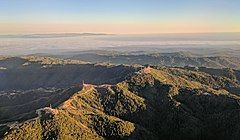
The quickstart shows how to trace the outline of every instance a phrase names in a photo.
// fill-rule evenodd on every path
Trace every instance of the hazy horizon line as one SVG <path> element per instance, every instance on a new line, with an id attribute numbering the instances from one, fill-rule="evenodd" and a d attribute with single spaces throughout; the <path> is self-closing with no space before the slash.
<path id="1" fill-rule="evenodd" d="M 153 35 L 170 34 L 229 34 L 230 32 L 230 34 L 234 33 L 232 34 L 238 33 L 236 34 L 240 33 L 239 31 L 235 32 L 219 31 L 220 32 L 215 31 L 217 32 L 164 32 L 160 33 L 162 32 L 156 33 L 112 33 L 96 32 L 54 32 L 38 33 L 0 33 L 0 36 L 16 36 L 20 35 L 18 36 L 25 35 L 62 35 L 64 34 L 69 35 L 73 34 L 71 35 Z"/>

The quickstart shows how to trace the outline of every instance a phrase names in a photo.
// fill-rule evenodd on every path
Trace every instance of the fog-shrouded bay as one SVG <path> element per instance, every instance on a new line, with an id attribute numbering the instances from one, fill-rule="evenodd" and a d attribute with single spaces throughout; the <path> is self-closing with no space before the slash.
<path id="1" fill-rule="evenodd" d="M 149 52 L 151 53 L 162 52 L 189 51 L 189 52 L 202 54 L 209 55 L 220 54 L 225 53 L 233 55 L 238 56 L 240 48 L 240 33 L 213 33 L 191 34 L 174 34 L 130 35 L 119 35 L 97 34 L 83 33 L 85 34 L 72 34 L 66 33 L 64 34 L 39 34 L 17 35 L 0 35 L 0 55 L 6 55 L 10 56 L 25 55 L 39 53 L 56 54 L 60 54 L 70 52 L 74 52 L 90 50 L 111 50 L 127 52 L 138 51 Z"/>

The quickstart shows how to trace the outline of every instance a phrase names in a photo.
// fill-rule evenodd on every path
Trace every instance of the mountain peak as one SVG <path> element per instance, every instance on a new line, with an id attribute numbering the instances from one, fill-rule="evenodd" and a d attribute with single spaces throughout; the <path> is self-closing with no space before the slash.
<path id="1" fill-rule="evenodd" d="M 156 139 L 160 138 L 167 139 L 179 139 L 188 138 L 192 139 L 199 138 L 223 138 L 226 133 L 221 124 L 227 124 L 226 128 L 233 133 L 238 127 L 238 111 L 240 108 L 239 103 L 240 97 L 228 90 L 228 82 L 233 82 L 230 78 L 219 76 L 217 77 L 201 71 L 201 67 L 198 71 L 181 68 L 155 67 L 146 67 L 136 73 L 133 73 L 126 79 L 115 84 L 88 84 L 84 82 L 65 100 L 59 105 L 52 108 L 48 106 L 37 111 L 38 115 L 36 119 L 18 124 L 9 130 L 5 137 L 7 139 L 13 138 L 20 139 L 27 135 L 30 138 L 27 132 L 32 131 L 32 135 L 39 137 L 37 139 L 61 138 L 66 139 L 136 139 L 140 137 L 143 139 Z M 236 122 L 228 125 L 229 120 L 235 117 Z M 213 136 L 217 131 L 221 137 Z"/>

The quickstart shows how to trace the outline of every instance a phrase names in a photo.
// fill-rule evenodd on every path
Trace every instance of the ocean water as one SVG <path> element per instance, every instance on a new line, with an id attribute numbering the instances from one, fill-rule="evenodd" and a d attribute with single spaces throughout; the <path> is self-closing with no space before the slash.
<path id="1" fill-rule="evenodd" d="M 240 55 L 240 33 L 208 33 L 203 34 L 166 34 L 144 35 L 106 35 L 102 34 L 98 35 L 90 34 L 55 34 L 23 35 L 0 35 L 0 55 L 12 55 L 10 56 L 33 54 L 38 53 L 61 54 L 67 52 L 74 52 L 88 50 L 107 50 L 130 51 L 137 51 L 160 52 L 189 51 L 195 53 L 207 54 L 211 54 L 229 51 L 233 52 L 236 56 Z"/>

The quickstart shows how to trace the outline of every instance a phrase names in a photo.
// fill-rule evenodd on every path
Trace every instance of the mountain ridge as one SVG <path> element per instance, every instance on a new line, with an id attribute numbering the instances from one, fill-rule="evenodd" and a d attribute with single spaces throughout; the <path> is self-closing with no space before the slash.
<path id="1" fill-rule="evenodd" d="M 90 138 L 95 139 L 140 139 L 157 139 L 161 138 L 166 139 L 196 139 L 213 138 L 224 139 L 228 137 L 234 139 L 240 135 L 233 130 L 240 128 L 238 119 L 240 106 L 239 102 L 240 98 L 239 93 L 233 94 L 226 89 L 224 84 L 218 87 L 210 84 L 204 84 L 204 80 L 196 82 L 188 76 L 183 77 L 175 72 L 183 73 L 188 70 L 183 70 L 176 68 L 164 68 L 160 69 L 150 67 L 146 67 L 134 75 L 129 77 L 125 80 L 116 84 L 108 85 L 110 84 L 100 85 L 84 84 L 81 90 L 78 91 L 60 105 L 53 109 L 48 107 L 41 110 L 45 117 L 39 117 L 31 123 L 37 124 L 37 130 L 41 129 L 41 133 L 38 131 L 33 132 L 38 136 L 36 139 L 50 139 L 54 138 L 61 139 L 86 139 Z M 24 124 L 13 128 L 5 135 L 5 139 L 14 138 L 20 138 L 28 134 L 22 132 L 16 135 L 19 128 L 29 130 L 30 124 L 22 122 Z M 225 124 L 228 130 L 227 132 L 221 127 L 217 127 L 221 123 Z M 203 78 L 209 79 L 206 73 Z M 228 119 L 234 121 L 229 124 Z M 37 123 L 40 121 L 41 125 Z"/>

